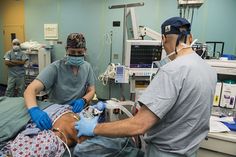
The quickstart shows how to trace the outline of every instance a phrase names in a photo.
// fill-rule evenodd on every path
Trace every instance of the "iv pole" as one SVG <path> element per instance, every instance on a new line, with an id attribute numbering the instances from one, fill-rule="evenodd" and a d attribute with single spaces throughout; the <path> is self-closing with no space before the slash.
<path id="1" fill-rule="evenodd" d="M 125 57 L 124 52 L 125 54 L 126 42 L 127 31 L 126 27 L 127 17 L 126 19 L 127 12 L 127 8 L 132 7 L 144 6 L 144 5 L 143 1 L 142 3 L 134 3 L 124 4 L 118 5 L 114 5 L 107 7 L 110 9 L 117 9 L 124 8 L 124 12 L 123 23 L 123 42 L 122 49 L 123 47 L 122 58 L 122 63 L 124 66 Z"/>
<path id="2" fill-rule="evenodd" d="M 110 63 L 109 64 L 113 63 L 112 62 L 112 45 L 113 33 L 114 32 L 110 31 Z M 111 99 L 111 86 L 109 82 L 109 93 L 108 98 Z"/>
<path id="3" fill-rule="evenodd" d="M 144 2 L 140 3 L 134 3 L 124 4 L 118 5 L 114 5 L 107 7 L 110 9 L 117 9 L 124 8 L 123 27 L 123 38 L 122 53 L 122 63 L 124 66 L 125 62 L 124 64 L 125 60 L 125 53 L 126 45 L 127 29 L 126 25 L 127 21 L 127 16 L 126 18 L 127 12 L 127 8 L 132 7 L 144 6 Z M 125 98 L 123 94 L 123 84 L 121 84 L 121 99 L 123 99 L 124 101 Z"/>

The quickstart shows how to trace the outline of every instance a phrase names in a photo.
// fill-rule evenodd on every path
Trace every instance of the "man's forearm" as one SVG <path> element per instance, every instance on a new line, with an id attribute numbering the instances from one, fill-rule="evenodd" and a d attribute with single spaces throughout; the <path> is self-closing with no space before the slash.
<path id="1" fill-rule="evenodd" d="M 24 65 L 25 63 L 25 61 L 17 60 L 11 60 L 12 63 L 16 65 Z"/>
<path id="2" fill-rule="evenodd" d="M 15 66 L 17 65 L 9 60 L 5 60 L 5 65 L 12 67 L 10 66 Z"/>
<path id="3" fill-rule="evenodd" d="M 27 107 L 27 108 L 31 108 L 32 107 L 37 106 L 36 96 L 37 94 L 33 91 L 30 89 L 26 89 L 24 94 L 25 104 Z"/>
<path id="4" fill-rule="evenodd" d="M 85 98 L 87 102 L 91 101 L 93 99 L 95 92 L 95 87 L 93 86 L 89 87 L 88 87 L 86 95 L 83 96 L 84 100 Z"/>
<path id="5" fill-rule="evenodd" d="M 141 135 L 147 132 L 151 127 L 157 123 L 158 123 L 159 119 L 157 116 L 144 105 L 140 108 L 139 112 L 134 116 L 134 117 L 123 120 L 113 122 L 105 123 L 98 123 L 94 130 L 94 134 L 97 135 L 99 135 L 111 137 L 123 137 L 130 136 Z"/>
<path id="6" fill-rule="evenodd" d="M 25 61 L 13 60 L 5 60 L 5 65 L 10 66 L 24 65 L 25 63 Z"/>
<path id="7" fill-rule="evenodd" d="M 94 130 L 94 134 L 108 137 L 128 137 L 138 135 L 140 135 L 144 133 L 144 129 L 143 128 L 140 124 L 135 121 L 134 117 L 127 119 L 113 122 L 103 123 L 98 123 Z"/>
<path id="8" fill-rule="evenodd" d="M 24 93 L 25 105 L 28 107 L 26 108 L 30 108 L 34 106 L 38 106 L 37 105 L 36 97 L 38 93 L 44 89 L 44 88 L 43 84 L 39 81 L 35 79 L 31 84 L 29 84 Z"/>

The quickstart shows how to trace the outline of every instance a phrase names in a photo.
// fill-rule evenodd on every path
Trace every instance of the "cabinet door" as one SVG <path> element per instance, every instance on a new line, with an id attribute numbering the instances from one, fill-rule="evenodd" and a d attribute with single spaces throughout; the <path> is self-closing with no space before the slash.
<path id="1" fill-rule="evenodd" d="M 40 48 L 38 54 L 38 61 L 39 69 L 39 73 L 48 65 L 51 63 L 51 56 L 50 51 L 49 51 L 44 48 Z"/>
<path id="2" fill-rule="evenodd" d="M 214 151 L 206 149 L 201 148 L 198 150 L 197 157 L 236 157 L 234 155 L 230 155 Z"/>

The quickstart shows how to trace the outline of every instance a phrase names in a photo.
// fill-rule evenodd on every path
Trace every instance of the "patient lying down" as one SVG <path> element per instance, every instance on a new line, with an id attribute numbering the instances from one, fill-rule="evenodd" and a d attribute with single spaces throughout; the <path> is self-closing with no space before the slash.
<path id="1" fill-rule="evenodd" d="M 20 132 L 14 140 L 9 142 L 8 146 L 9 150 L 7 154 L 9 156 L 17 157 L 20 156 L 36 156 L 40 157 L 49 156 L 58 157 L 63 156 L 66 146 L 72 146 L 77 145 L 74 149 L 73 155 L 76 157 L 84 157 L 89 155 L 92 156 L 101 156 L 99 157 L 108 156 L 124 156 L 135 157 L 144 155 L 139 149 L 135 148 L 132 142 L 129 138 L 109 138 L 98 136 L 91 138 L 87 137 L 83 137 L 77 138 L 78 133 L 74 126 L 75 122 L 79 120 L 79 116 L 71 111 L 71 105 L 61 105 L 55 104 L 50 106 L 44 110 L 50 117 L 53 123 L 53 128 L 50 130 L 41 130 L 37 128 L 35 124 L 31 122 L 27 124 L 26 129 Z"/>
<path id="2" fill-rule="evenodd" d="M 80 143 L 89 137 L 85 137 L 77 138 L 77 133 L 78 133 L 74 127 L 74 123 L 79 120 L 78 115 L 71 111 L 71 106 L 67 105 L 61 105 L 55 104 L 50 106 L 44 110 L 49 116 L 52 120 L 53 124 L 53 128 L 50 130 L 45 130 L 41 131 L 36 127 L 34 123 L 30 123 L 27 125 L 25 130 L 18 134 L 18 135 L 12 142 L 10 147 L 12 156 L 29 156 L 33 155 L 36 156 L 62 156 L 65 151 L 65 144 L 70 147 L 75 145 L 76 143 Z"/>

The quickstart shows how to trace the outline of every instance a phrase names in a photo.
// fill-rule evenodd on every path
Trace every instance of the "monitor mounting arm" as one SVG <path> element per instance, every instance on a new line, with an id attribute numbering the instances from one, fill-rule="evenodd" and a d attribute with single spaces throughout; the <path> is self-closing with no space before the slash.
<path id="1" fill-rule="evenodd" d="M 147 36 L 153 39 L 154 40 L 156 40 L 161 41 L 162 39 L 161 34 L 147 27 L 143 26 L 139 26 L 139 36 L 142 37 L 143 40 L 144 36 Z"/>

